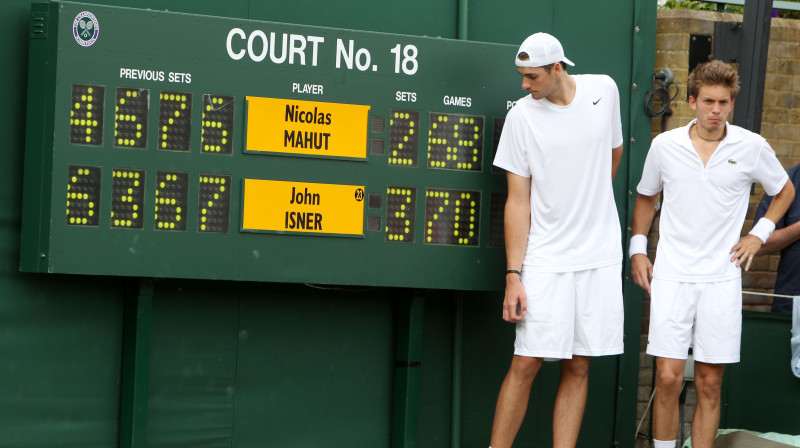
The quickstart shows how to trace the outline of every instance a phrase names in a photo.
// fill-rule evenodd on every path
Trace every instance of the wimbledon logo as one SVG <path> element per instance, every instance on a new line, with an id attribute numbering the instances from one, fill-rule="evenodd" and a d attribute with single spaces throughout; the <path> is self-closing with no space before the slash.
<path id="1" fill-rule="evenodd" d="M 77 15 L 73 23 L 73 36 L 78 44 L 84 47 L 88 47 L 94 44 L 98 37 L 99 33 L 99 23 L 96 18 L 91 12 L 83 11 Z"/>

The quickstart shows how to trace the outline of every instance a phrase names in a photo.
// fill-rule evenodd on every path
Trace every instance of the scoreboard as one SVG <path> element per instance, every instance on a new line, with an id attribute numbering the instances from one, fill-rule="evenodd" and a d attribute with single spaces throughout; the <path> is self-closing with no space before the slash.
<path id="1" fill-rule="evenodd" d="M 64 2 L 51 2 L 32 5 L 21 258 L 22 271 L 77 274 L 483 290 L 502 288 L 505 259 L 503 236 L 504 174 L 491 166 L 506 112 L 522 93 L 513 61 L 515 46 L 397 35 Z"/>

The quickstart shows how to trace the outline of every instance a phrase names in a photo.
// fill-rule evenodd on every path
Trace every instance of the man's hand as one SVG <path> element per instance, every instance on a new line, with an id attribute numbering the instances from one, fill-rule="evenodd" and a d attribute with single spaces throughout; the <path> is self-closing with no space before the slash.
<path id="1" fill-rule="evenodd" d="M 636 284 L 649 293 L 651 292 L 650 285 L 653 274 L 653 265 L 647 256 L 643 254 L 634 254 L 631 259 L 631 273 Z"/>
<path id="2" fill-rule="evenodd" d="M 508 322 L 515 323 L 522 319 L 527 313 L 526 295 L 525 290 L 518 275 L 514 274 L 508 274 L 506 280 L 505 296 L 503 306 L 503 319 Z"/>
<path id="3" fill-rule="evenodd" d="M 736 266 L 739 267 L 744 263 L 744 270 L 748 271 L 754 256 L 760 249 L 762 245 L 762 242 L 759 238 L 752 235 L 746 235 L 740 239 L 738 243 L 734 246 L 730 252 L 733 256 L 730 260 L 732 263 L 736 259 Z"/>

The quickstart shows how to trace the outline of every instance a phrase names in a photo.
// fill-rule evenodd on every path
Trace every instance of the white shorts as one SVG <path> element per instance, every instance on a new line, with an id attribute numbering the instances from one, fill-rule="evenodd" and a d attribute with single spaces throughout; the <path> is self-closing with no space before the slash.
<path id="1" fill-rule="evenodd" d="M 739 363 L 742 320 L 742 305 L 741 278 L 717 282 L 687 283 L 654 278 L 651 284 L 651 302 L 649 332 L 647 354 L 660 357 L 686 360 L 690 342 L 693 342 L 693 356 L 695 360 L 707 363 Z"/>
<path id="2" fill-rule="evenodd" d="M 589 270 L 560 273 L 522 272 L 522 280 L 527 298 L 527 315 L 516 324 L 515 355 L 531 357 L 571 359 L 573 355 L 590 356 L 617 355 L 623 353 L 623 332 L 624 312 L 622 296 L 621 262 L 613 265 Z"/>

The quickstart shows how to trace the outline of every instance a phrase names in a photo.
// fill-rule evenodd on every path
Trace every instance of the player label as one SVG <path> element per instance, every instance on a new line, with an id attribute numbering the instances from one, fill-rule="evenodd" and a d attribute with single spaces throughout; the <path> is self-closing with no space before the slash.
<path id="1" fill-rule="evenodd" d="M 250 179 L 244 179 L 244 195 L 242 229 L 258 231 L 357 236 L 364 236 L 364 186 Z"/>
<path id="2" fill-rule="evenodd" d="M 367 133 L 368 117 L 370 106 L 255 97 L 247 96 L 246 151 L 256 151 L 311 156 L 352 158 L 365 159 L 367 148 Z"/>

